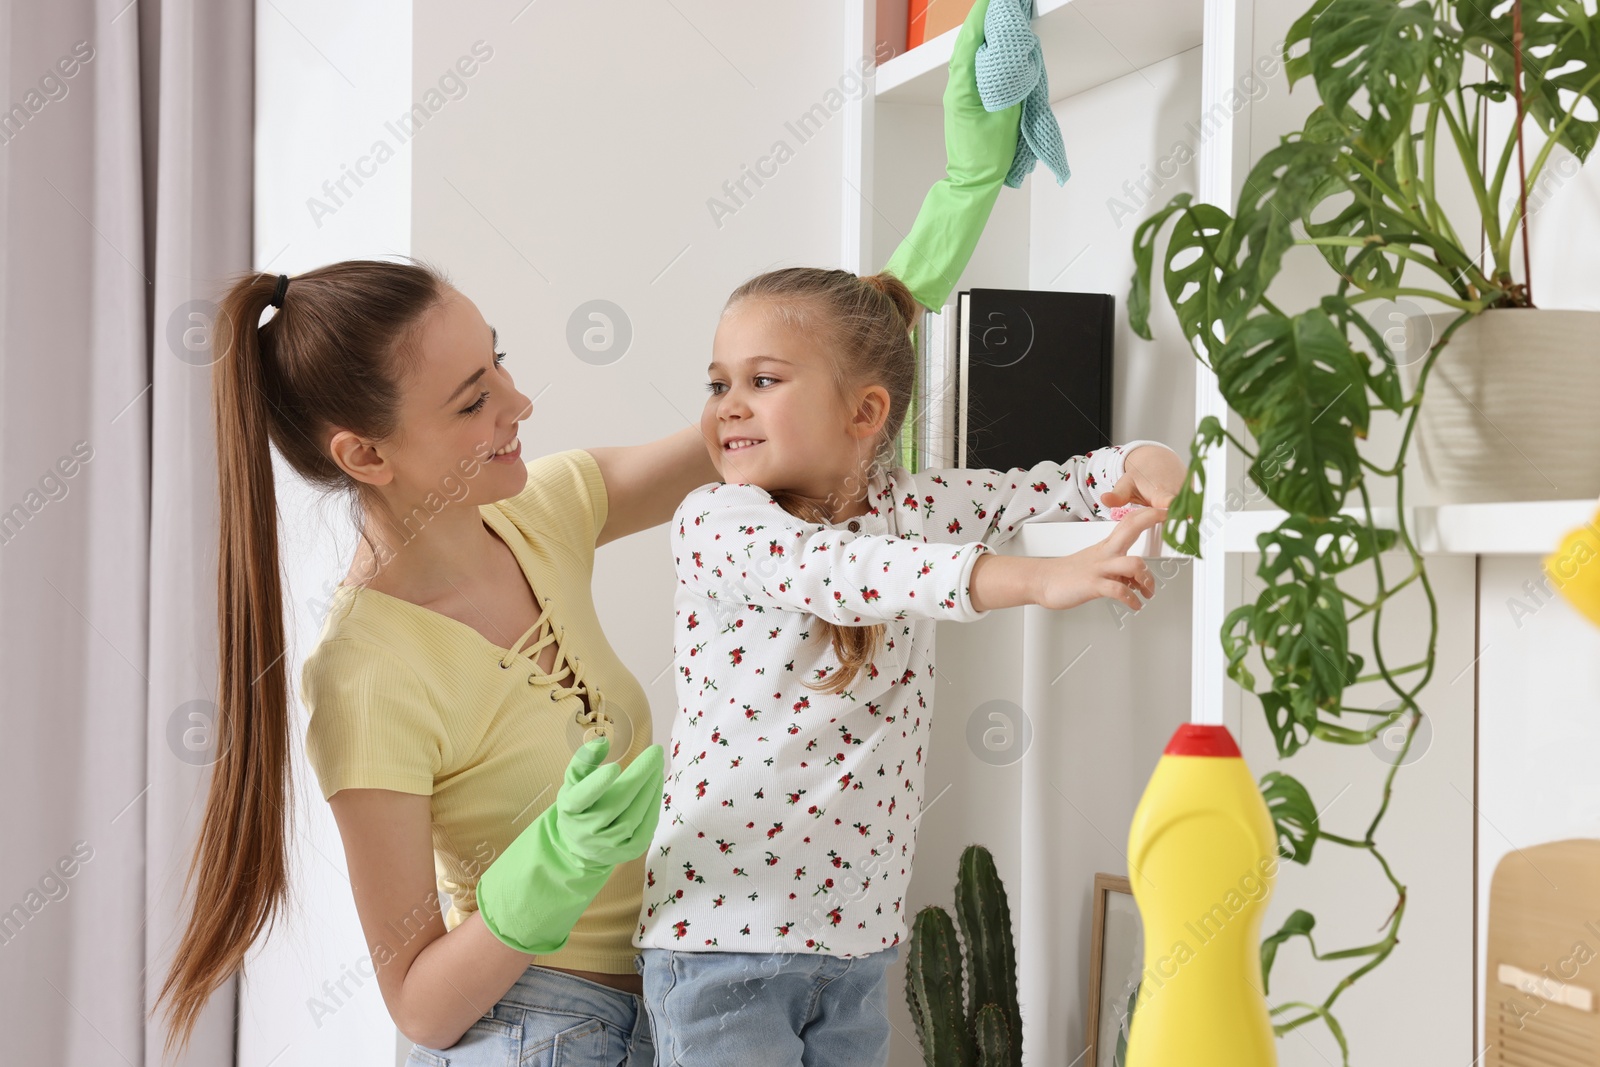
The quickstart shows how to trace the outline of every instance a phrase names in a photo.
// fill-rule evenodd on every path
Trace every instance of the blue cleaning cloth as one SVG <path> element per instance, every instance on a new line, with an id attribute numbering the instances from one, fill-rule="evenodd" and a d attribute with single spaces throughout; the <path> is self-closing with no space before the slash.
<path id="1" fill-rule="evenodd" d="M 1043 159 L 1054 173 L 1059 187 L 1071 176 L 1059 127 L 1051 109 L 1041 44 L 1030 26 L 1034 0 L 990 0 L 984 22 L 985 39 L 975 54 L 975 73 L 981 101 L 987 111 L 998 111 L 1022 101 L 1022 108 L 1016 154 L 1003 184 L 1017 189 L 1039 159 Z"/>

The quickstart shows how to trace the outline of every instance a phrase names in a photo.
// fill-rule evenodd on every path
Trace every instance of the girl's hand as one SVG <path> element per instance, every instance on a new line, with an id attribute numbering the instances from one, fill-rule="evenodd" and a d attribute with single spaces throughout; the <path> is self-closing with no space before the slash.
<path id="1" fill-rule="evenodd" d="M 1169 507 L 1176 494 L 1182 487 L 1187 476 L 1187 466 L 1175 451 L 1165 446 L 1141 445 L 1129 452 L 1124 461 L 1124 473 L 1111 490 L 1102 495 L 1101 502 L 1111 508 L 1132 503 L 1163 509 Z"/>
<path id="2" fill-rule="evenodd" d="M 1166 508 L 1145 507 L 1137 510 L 1118 522 L 1108 538 L 1092 547 L 1070 555 L 1040 561 L 1040 571 L 1035 602 L 1041 606 L 1056 609 L 1072 608 L 1101 597 L 1119 600 L 1135 612 L 1144 606 L 1134 590 L 1152 598 L 1155 591 L 1154 581 L 1143 559 L 1125 554 L 1140 535 L 1166 518 Z"/>

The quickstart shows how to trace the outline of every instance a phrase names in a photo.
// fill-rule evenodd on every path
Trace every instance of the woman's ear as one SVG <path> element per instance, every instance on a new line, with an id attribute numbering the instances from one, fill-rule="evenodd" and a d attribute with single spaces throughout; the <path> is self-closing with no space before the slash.
<path id="1" fill-rule="evenodd" d="M 859 391 L 850 427 L 852 434 L 859 438 L 871 438 L 880 433 L 887 419 L 890 406 L 890 398 L 887 390 L 882 385 L 870 385 Z"/>
<path id="2" fill-rule="evenodd" d="M 377 448 L 348 430 L 339 430 L 333 435 L 329 446 L 330 456 L 337 465 L 355 480 L 373 485 L 384 485 L 393 480 L 393 469 Z"/>

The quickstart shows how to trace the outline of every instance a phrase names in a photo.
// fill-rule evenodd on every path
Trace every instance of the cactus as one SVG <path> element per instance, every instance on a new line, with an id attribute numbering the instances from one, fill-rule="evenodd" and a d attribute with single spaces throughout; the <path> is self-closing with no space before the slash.
<path id="1" fill-rule="evenodd" d="M 955 909 L 960 929 L 960 943 L 950 914 L 935 904 L 920 910 L 913 923 L 907 964 L 907 1000 L 927 1067 L 1021 1067 L 1021 1021 L 1016 989 L 1016 968 L 1008 902 L 991 855 L 981 844 L 966 847 L 959 862 Z"/>

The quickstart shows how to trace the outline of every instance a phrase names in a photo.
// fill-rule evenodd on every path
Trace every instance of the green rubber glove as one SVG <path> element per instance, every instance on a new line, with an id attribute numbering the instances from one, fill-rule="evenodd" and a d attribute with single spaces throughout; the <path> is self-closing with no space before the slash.
<path id="1" fill-rule="evenodd" d="M 989 0 L 976 0 L 956 36 L 943 103 L 947 161 L 946 176 L 930 189 L 909 232 L 883 269 L 901 279 L 922 306 L 936 310 L 943 307 L 972 254 L 1014 158 L 1020 126 L 1022 103 L 994 112 L 986 111 L 979 96 L 975 71 L 975 54 L 984 37 L 984 20 Z"/>
<path id="2" fill-rule="evenodd" d="M 575 923 L 602 888 L 616 865 L 641 856 L 648 848 L 659 819 L 664 778 L 664 751 L 659 743 L 645 748 L 624 771 L 615 763 L 605 764 L 610 739 L 603 735 L 581 746 L 572 756 L 554 802 L 537 816 L 484 872 L 476 887 L 477 907 L 489 930 L 506 945 L 529 954 L 551 953 L 564 947 Z"/>

